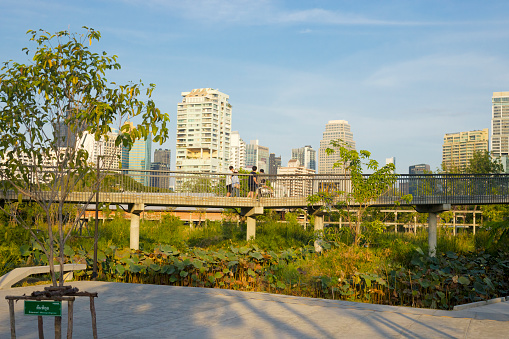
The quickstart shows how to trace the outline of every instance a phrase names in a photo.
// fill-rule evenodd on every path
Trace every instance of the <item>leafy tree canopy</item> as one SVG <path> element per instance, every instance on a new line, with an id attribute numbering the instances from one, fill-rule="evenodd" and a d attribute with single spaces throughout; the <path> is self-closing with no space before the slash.
<path id="1" fill-rule="evenodd" d="M 169 120 L 168 114 L 160 112 L 151 98 L 155 85 L 131 82 L 121 85 L 107 81 L 106 76 L 110 72 L 121 68 L 115 55 L 109 56 L 106 52 L 96 53 L 89 49 L 93 41 L 99 41 L 101 33 L 91 28 L 84 27 L 84 33 L 79 34 L 62 31 L 53 34 L 43 30 L 26 32 L 35 46 L 34 50 L 22 49 L 33 59 L 27 64 L 19 63 L 11 60 L 3 63 L 0 75 L 0 172 L 2 179 L 3 193 L 12 192 L 36 201 L 43 210 L 47 228 L 47 239 L 32 230 L 33 225 L 25 222 L 14 214 L 17 222 L 28 230 L 45 252 L 49 260 L 54 285 L 56 284 L 53 264 L 54 254 L 60 249 L 60 265 L 64 263 L 64 245 L 70 234 L 72 227 L 64 232 L 64 208 L 66 199 L 70 193 L 92 177 L 99 178 L 94 172 L 96 168 L 91 162 L 88 151 L 82 146 L 86 138 L 101 139 L 115 136 L 115 145 L 130 149 L 136 140 L 150 138 L 162 144 L 168 136 L 167 124 Z M 82 214 L 87 203 L 91 201 L 94 193 L 91 189 L 74 221 L 74 227 Z M 53 226 L 59 226 L 58 246 L 54 246 Z M 137 126 L 125 123 L 133 120 L 142 120 Z M 1 206 L 7 212 L 15 210 Z M 116 127 L 116 134 L 112 134 L 112 128 Z"/>

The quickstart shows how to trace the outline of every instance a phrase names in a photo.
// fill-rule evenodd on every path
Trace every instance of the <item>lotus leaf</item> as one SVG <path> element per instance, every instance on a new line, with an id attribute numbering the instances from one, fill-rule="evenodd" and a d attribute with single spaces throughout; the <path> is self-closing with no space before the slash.
<path id="1" fill-rule="evenodd" d="M 200 269 L 203 268 L 203 262 L 199 260 L 195 259 L 192 263 L 193 265 L 196 269 Z"/>
<path id="2" fill-rule="evenodd" d="M 277 283 L 277 288 L 281 289 L 285 289 L 286 287 L 286 286 L 283 282 L 279 281 Z"/>
<path id="3" fill-rule="evenodd" d="M 228 267 L 231 267 L 236 265 L 239 264 L 239 261 L 235 260 L 233 260 L 227 263 Z"/>
<path id="4" fill-rule="evenodd" d="M 123 275 L 125 271 L 125 267 L 123 265 L 119 264 L 116 265 L 116 270 L 118 274 Z"/>
<path id="5" fill-rule="evenodd" d="M 172 265 L 164 265 L 161 270 L 161 273 L 169 274 L 173 274 L 175 271 L 175 267 Z"/>
<path id="6" fill-rule="evenodd" d="M 98 250 L 97 255 L 97 260 L 100 261 L 104 261 L 106 260 L 106 256 L 104 252 L 100 250 Z"/>
<path id="7" fill-rule="evenodd" d="M 250 250 L 251 252 L 251 249 L 247 247 L 241 247 L 239 250 L 239 251 L 241 254 L 245 254 L 249 253 Z"/>
<path id="8" fill-rule="evenodd" d="M 486 294 L 485 287 L 480 283 L 476 281 L 473 286 L 476 293 L 477 292 L 479 294 L 484 294 L 482 295 Z"/>
<path id="9" fill-rule="evenodd" d="M 470 284 L 470 280 L 469 278 L 465 276 L 460 276 L 462 277 L 459 277 L 457 281 L 461 284 L 466 286 Z"/>
<path id="10" fill-rule="evenodd" d="M 251 251 L 250 256 L 258 260 L 263 260 L 263 257 L 261 253 L 257 252 L 252 252 Z"/>
<path id="11" fill-rule="evenodd" d="M 188 276 L 188 272 L 182 270 L 182 271 L 179 272 L 180 276 L 184 278 Z"/>
<path id="12" fill-rule="evenodd" d="M 138 265 L 133 263 L 134 264 L 129 264 L 129 266 L 127 268 L 129 272 L 134 273 L 138 273 L 142 271 L 142 266 Z"/>
<path id="13" fill-rule="evenodd" d="M 157 272 L 161 270 L 161 266 L 160 266 L 156 264 L 150 264 L 149 268 L 153 270 L 155 272 Z"/>

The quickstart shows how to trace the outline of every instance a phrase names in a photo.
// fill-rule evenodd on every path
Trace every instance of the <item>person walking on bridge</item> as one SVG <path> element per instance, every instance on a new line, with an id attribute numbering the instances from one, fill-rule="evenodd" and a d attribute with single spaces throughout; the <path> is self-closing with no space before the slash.
<path id="1" fill-rule="evenodd" d="M 232 191 L 233 189 L 232 197 L 240 197 L 240 181 L 238 176 L 238 172 L 237 170 L 233 170 L 232 181 Z"/>
<path id="2" fill-rule="evenodd" d="M 228 197 L 232 194 L 233 190 L 232 180 L 233 174 L 229 175 L 226 175 L 225 182 L 226 180 L 226 188 L 227 192 L 226 196 Z M 229 166 L 229 170 L 233 173 L 234 168 L 233 166 Z"/>
<path id="3" fill-rule="evenodd" d="M 249 191 L 247 196 L 248 198 L 251 197 L 255 198 L 258 186 L 257 176 L 256 169 L 257 171 L 257 166 L 253 166 L 252 168 L 252 172 L 250 172 L 250 176 L 248 178 L 248 187 Z"/>

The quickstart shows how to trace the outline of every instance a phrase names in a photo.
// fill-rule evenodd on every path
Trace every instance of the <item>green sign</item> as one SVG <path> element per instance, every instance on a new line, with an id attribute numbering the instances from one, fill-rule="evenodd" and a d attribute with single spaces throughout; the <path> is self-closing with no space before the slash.
<path id="1" fill-rule="evenodd" d="M 62 301 L 43 301 L 29 300 L 25 300 L 24 305 L 24 315 L 51 316 L 62 316 Z"/>

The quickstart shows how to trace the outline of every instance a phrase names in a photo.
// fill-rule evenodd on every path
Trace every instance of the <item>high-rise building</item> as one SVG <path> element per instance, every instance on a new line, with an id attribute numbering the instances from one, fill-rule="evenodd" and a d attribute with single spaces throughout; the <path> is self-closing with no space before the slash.
<path id="1" fill-rule="evenodd" d="M 292 149 L 292 155 L 291 159 L 298 159 L 301 165 L 309 169 L 316 170 L 316 152 L 310 145 L 306 145 L 306 146 L 300 148 Z"/>
<path id="2" fill-rule="evenodd" d="M 170 172 L 169 174 L 171 163 L 171 150 L 167 149 L 156 149 L 154 152 L 154 160 L 151 164 L 150 181 L 150 187 L 156 187 L 165 189 L 169 189 L 170 183 Z"/>
<path id="3" fill-rule="evenodd" d="M 176 161 L 176 169 L 180 171 L 189 171 L 226 173 L 230 164 L 230 148 L 231 118 L 232 110 L 229 101 L 229 96 L 215 89 L 207 88 L 194 89 L 190 92 L 182 92 L 182 102 L 178 104 L 177 120 Z"/>
<path id="4" fill-rule="evenodd" d="M 246 145 L 246 158 L 245 169 L 250 170 L 253 166 L 257 166 L 258 170 L 263 169 L 267 174 L 269 169 L 269 148 L 264 146 L 259 145 L 258 140 L 251 140 L 249 144 Z"/>
<path id="5" fill-rule="evenodd" d="M 107 133 L 107 137 L 101 136 L 100 140 L 95 140 L 94 136 L 87 132 L 84 132 L 78 143 L 79 147 L 80 147 L 88 152 L 89 161 L 95 164 L 100 160 L 100 167 L 110 169 L 119 169 L 121 166 L 122 146 L 116 146 L 115 141 L 118 135 L 117 130 L 113 129 L 113 131 Z"/>
<path id="6" fill-rule="evenodd" d="M 284 181 L 277 188 L 280 192 L 282 188 L 284 193 L 284 194 L 291 197 L 294 196 L 308 196 L 312 194 L 313 182 L 311 177 L 307 178 L 302 176 L 308 174 L 315 174 L 315 170 L 307 168 L 301 165 L 299 159 L 291 159 L 288 163 L 287 167 L 280 167 L 278 170 L 278 174 L 283 175 L 294 175 L 298 176 L 294 179 L 290 176 L 285 178 L 289 179 Z"/>
<path id="7" fill-rule="evenodd" d="M 430 165 L 428 164 L 419 164 L 415 165 L 409 166 L 409 174 L 425 174 L 430 173 Z"/>
<path id="8" fill-rule="evenodd" d="M 270 153 L 269 156 L 269 167 L 268 174 L 273 175 L 277 175 L 278 171 L 278 168 L 281 167 L 281 156 L 277 157 L 276 158 L 275 153 Z"/>
<path id="9" fill-rule="evenodd" d="M 241 139 L 238 131 L 232 131 L 230 141 L 230 165 L 236 169 L 245 168 L 246 152 L 246 143 Z"/>
<path id="10" fill-rule="evenodd" d="M 332 120 L 326 124 L 322 139 L 320 142 L 318 169 L 318 173 L 322 174 L 331 173 L 345 173 L 345 170 L 341 166 L 334 168 L 334 164 L 340 160 L 339 148 L 334 147 L 329 143 L 334 140 L 340 142 L 346 148 L 351 150 L 355 149 L 355 143 L 353 139 L 353 134 L 350 129 L 350 126 L 346 120 Z M 336 152 L 330 155 L 327 155 L 326 150 L 328 148 L 334 149 Z"/>
<path id="11" fill-rule="evenodd" d="M 509 92 L 494 92 L 492 99 L 492 110 L 491 133 L 491 151 L 493 157 L 499 158 L 504 167 L 504 172 L 509 174 L 509 96 Z"/>
<path id="12" fill-rule="evenodd" d="M 156 187 L 165 189 L 169 189 L 170 185 L 170 175 L 169 170 L 170 172 L 169 164 L 158 162 L 154 162 L 151 164 L 150 181 L 150 187 Z"/>
<path id="13" fill-rule="evenodd" d="M 150 184 L 148 172 L 144 172 L 151 169 L 151 151 L 152 139 L 150 135 L 147 140 L 139 139 L 135 141 L 130 150 L 126 148 L 122 148 L 122 169 L 129 169 L 128 173 L 132 178 L 146 186 Z M 128 122 L 130 129 L 134 127 L 132 122 Z M 139 173 L 135 170 L 141 171 Z"/>
<path id="14" fill-rule="evenodd" d="M 166 168 L 170 169 L 171 161 L 171 150 L 169 149 L 156 149 L 154 152 L 154 158 L 153 163 L 157 163 L 166 164 Z"/>
<path id="15" fill-rule="evenodd" d="M 489 141 L 489 129 L 487 129 L 455 133 L 445 134 L 442 155 L 442 167 L 447 170 L 454 169 L 461 169 L 466 167 L 473 156 L 474 152 L 482 151 L 488 151 Z"/>

